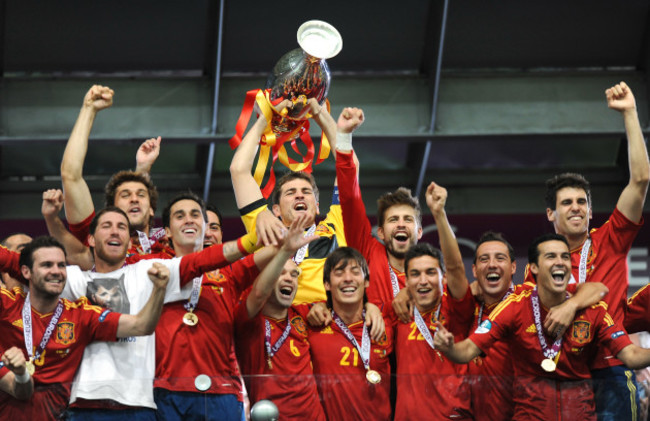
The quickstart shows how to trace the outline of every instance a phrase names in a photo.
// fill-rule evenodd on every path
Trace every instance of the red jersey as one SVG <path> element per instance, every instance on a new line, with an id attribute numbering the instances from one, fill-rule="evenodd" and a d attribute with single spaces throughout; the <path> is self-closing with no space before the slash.
<path id="1" fill-rule="evenodd" d="M 507 342 L 509 355 L 518 357 L 513 361 L 515 378 L 513 399 L 515 403 L 515 411 L 513 419 L 530 419 L 534 416 L 538 416 L 542 419 L 550 419 L 562 414 L 570 419 L 595 419 L 593 412 L 593 395 L 590 387 L 585 387 L 588 383 L 580 381 L 590 379 L 590 363 L 599 347 L 607 347 L 614 356 L 631 342 L 623 329 L 606 311 L 606 305 L 602 302 L 587 309 L 578 311 L 570 328 L 565 332 L 557 359 L 557 369 L 550 373 L 542 370 L 541 363 L 545 358 L 539 340 L 535 325 L 531 300 L 532 291 L 528 290 L 516 295 L 511 295 L 494 309 L 489 316 L 469 338 L 475 344 L 484 352 L 489 350 L 495 342 L 502 340 Z M 540 324 L 545 319 L 548 310 L 540 303 Z M 544 333 L 549 348 L 555 340 Z M 575 399 L 584 400 L 588 405 L 575 405 Z"/>
<path id="2" fill-rule="evenodd" d="M 624 326 L 628 333 L 633 333 L 645 331 L 650 331 L 650 283 L 639 290 L 627 301 L 625 318 L 624 322 Z"/>
<path id="3" fill-rule="evenodd" d="M 591 245 L 586 265 L 586 282 L 601 282 L 608 287 L 609 293 L 603 298 L 608 306 L 608 311 L 616 322 L 623 325 L 629 280 L 628 275 L 627 255 L 637 234 L 643 223 L 635 223 L 626 218 L 619 210 L 615 209 L 607 222 L 597 229 L 592 229 L 590 233 Z M 616 359 L 602 347 L 592 365 L 592 369 L 598 369 L 623 364 Z M 571 252 L 573 282 L 579 280 L 579 269 L 582 245 Z M 525 276 L 525 281 L 535 282 L 527 266 Z"/>
<path id="4" fill-rule="evenodd" d="M 267 399 L 275 403 L 283 420 L 313 420 L 322 421 L 326 419 L 320 402 L 312 367 L 306 322 L 301 311 L 304 306 L 291 307 L 288 312 L 288 318 L 291 328 L 285 341 L 272 358 L 270 368 L 265 345 L 265 321 L 269 322 L 271 330 L 271 345 L 275 344 L 283 334 L 287 325 L 287 318 L 279 319 L 264 316 L 261 312 L 251 319 L 246 308 L 246 295 L 237 307 L 235 317 L 235 330 L 236 352 L 241 370 L 251 402 Z"/>
<path id="5" fill-rule="evenodd" d="M 498 340 L 485 355 L 474 358 L 468 365 L 468 374 L 466 378 L 471 388 L 471 397 L 474 420 L 479 421 L 504 421 L 512 419 L 514 404 L 512 400 L 513 390 L 514 368 L 507 342 Z M 472 297 L 474 308 L 474 317 L 470 331 L 474 332 L 483 320 L 487 319 L 500 302 L 496 302 L 491 305 L 484 305 Z M 520 284 L 514 286 L 513 294 L 520 294 L 523 290 L 534 288 L 534 284 Z"/>
<path id="6" fill-rule="evenodd" d="M 346 338 L 341 330 L 334 322 L 322 329 L 309 328 L 309 340 L 311 348 L 311 357 L 321 402 L 327 418 L 331 420 L 391 420 L 390 393 L 390 372 L 389 355 L 393 349 L 393 331 L 386 319 L 386 334 L 379 342 L 371 341 L 370 369 L 377 371 L 381 376 L 381 383 L 371 385 L 366 379 L 366 370 L 356 347 Z M 359 345 L 361 345 L 363 320 L 347 325 Z"/>
<path id="7" fill-rule="evenodd" d="M 399 322 L 391 308 L 389 312 L 393 326 L 396 331 L 394 340 L 397 364 L 397 396 L 395 412 L 395 420 L 406 420 L 423 419 L 432 420 L 455 419 L 472 419 L 470 404 L 470 389 L 463 376 L 467 374 L 467 365 L 454 363 L 438 351 L 431 348 L 413 320 L 408 324 Z M 466 338 L 472 321 L 473 300 L 469 287 L 463 300 L 456 300 L 450 297 L 446 287 L 442 299 L 439 317 L 441 323 L 454 334 L 456 342 Z M 421 314 L 428 328 L 432 339 L 437 329 L 436 324 L 435 309 Z"/>
<path id="8" fill-rule="evenodd" d="M 183 316 L 188 311 L 184 307 L 188 300 L 177 301 L 165 304 L 160 320 L 156 328 L 156 376 L 154 386 L 174 391 L 197 392 L 194 382 L 197 375 L 204 374 L 210 375 L 212 381 L 211 386 L 207 393 L 237 395 L 239 401 L 243 399 L 239 372 L 231 353 L 234 348 L 234 308 L 243 290 L 250 286 L 259 273 L 254 261 L 254 256 L 250 255 L 216 272 L 208 272 L 203 275 L 199 298 L 194 314 L 198 317 L 198 323 L 192 327 L 183 323 Z M 192 290 L 192 283 L 188 283 L 183 289 Z"/>
<path id="9" fill-rule="evenodd" d="M 352 153 L 338 153 L 336 159 L 336 167 L 339 190 L 339 197 L 343 218 L 345 234 L 347 245 L 360 251 L 368 263 L 370 276 L 370 282 L 366 292 L 369 301 L 377 305 L 381 308 L 383 304 L 392 302 L 394 295 L 386 247 L 372 235 L 372 230 L 362 198 Z M 393 270 L 397 276 L 398 286 L 400 290 L 405 287 L 405 277 L 403 273 Z"/>
<path id="10" fill-rule="evenodd" d="M 43 353 L 34 362 L 36 369 L 33 376 L 35 389 L 33 397 L 27 401 L 18 400 L 0 391 L 0 412 L 5 419 L 20 420 L 50 420 L 58 419 L 68 405 L 70 394 L 70 386 L 81 361 L 85 346 L 93 341 L 116 341 L 117 330 L 120 314 L 109 311 L 97 306 L 90 305 L 85 296 L 74 302 L 63 300 L 64 307 L 61 315 Z M 27 358 L 23 330 L 22 311 L 26 294 L 15 294 L 4 288 L 0 290 L 0 348 L 6 349 L 12 346 L 20 347 Z M 33 345 L 36 350 L 54 313 L 41 314 L 32 308 Z"/>

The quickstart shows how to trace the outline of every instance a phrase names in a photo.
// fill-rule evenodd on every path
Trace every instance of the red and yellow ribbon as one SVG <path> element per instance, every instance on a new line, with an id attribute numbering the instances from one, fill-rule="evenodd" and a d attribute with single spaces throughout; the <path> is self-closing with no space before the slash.
<path id="1" fill-rule="evenodd" d="M 258 90 L 247 91 L 242 111 L 236 125 L 236 134 L 229 140 L 229 144 L 234 151 L 241 142 L 243 134 L 249 122 L 255 104 L 257 104 L 268 123 L 260 142 L 260 153 L 254 173 L 254 180 L 261 186 L 270 157 L 272 159 L 270 169 L 269 178 L 265 186 L 261 188 L 263 196 L 268 199 L 275 185 L 275 177 L 273 165 L 277 160 L 292 171 L 300 171 L 311 172 L 314 155 L 314 146 L 309 131 L 309 120 L 296 121 L 297 125 L 291 132 L 277 135 L 273 132 L 271 123 L 274 113 L 279 115 L 275 109 L 269 97 L 270 90 Z M 329 155 L 331 145 L 323 132 L 321 138 L 321 144 L 315 164 L 321 164 Z M 293 151 L 303 158 L 301 163 L 288 156 L 284 143 L 289 141 Z M 304 156 L 299 150 L 296 142 L 299 137 L 308 149 Z M 328 113 L 330 109 L 329 101 L 325 100 Z M 275 102 L 281 103 L 281 99 Z"/>

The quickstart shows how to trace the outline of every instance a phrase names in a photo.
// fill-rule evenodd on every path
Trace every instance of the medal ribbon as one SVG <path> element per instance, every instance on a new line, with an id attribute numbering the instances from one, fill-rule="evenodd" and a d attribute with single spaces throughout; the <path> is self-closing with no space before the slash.
<path id="1" fill-rule="evenodd" d="M 591 239 L 589 236 L 583 245 L 581 252 L 581 255 L 579 267 L 579 284 L 583 284 L 586 280 L 587 270 L 587 261 L 589 253 L 591 243 Z"/>
<path id="2" fill-rule="evenodd" d="M 152 245 L 165 236 L 165 232 L 163 228 L 156 228 L 150 230 L 150 236 L 147 236 L 144 232 L 136 230 L 137 235 L 144 254 L 150 254 L 152 249 Z"/>
<path id="3" fill-rule="evenodd" d="M 30 361 L 37 360 L 39 359 L 46 346 L 63 311 L 63 303 L 60 299 L 51 319 L 44 333 L 40 343 L 34 354 L 32 354 L 33 349 L 32 324 L 30 294 L 28 293 L 23 306 L 22 313 L 23 329 L 25 345 Z"/>
<path id="4" fill-rule="evenodd" d="M 541 316 L 539 296 L 538 297 L 537 287 L 535 287 L 532 292 L 531 297 L 531 302 L 533 311 L 534 321 L 538 337 L 543 353 L 546 358 L 553 359 L 555 358 L 559 351 L 562 343 L 562 337 L 557 338 L 550 349 L 545 339 L 541 322 Z"/>
<path id="5" fill-rule="evenodd" d="M 480 325 L 482 321 L 482 316 L 484 309 L 485 304 L 483 301 L 479 309 L 477 326 L 481 326 Z M 514 292 L 514 290 L 512 284 L 512 282 L 508 290 L 505 295 L 504 295 L 500 301 L 501 302 L 505 300 L 510 295 Z"/>
<path id="6" fill-rule="evenodd" d="M 389 261 L 388 265 L 393 294 L 393 297 L 396 297 L 398 295 L 399 291 L 400 290 L 397 276 L 394 271 Z"/>
<path id="7" fill-rule="evenodd" d="M 277 353 L 288 337 L 291 330 L 291 324 L 289 319 L 289 315 L 287 315 L 286 326 L 282 334 L 275 344 L 271 345 L 271 326 L 269 321 L 265 317 L 265 345 L 268 358 L 271 359 Z"/>
<path id="8" fill-rule="evenodd" d="M 293 259 L 296 264 L 296 265 L 300 265 L 300 263 L 304 260 L 308 247 L 309 244 L 305 244 L 297 251 Z M 316 225 L 312 223 L 312 226 L 305 232 L 304 237 L 312 236 L 314 233 L 316 229 Z"/>
<path id="9" fill-rule="evenodd" d="M 184 308 L 189 312 L 193 312 L 197 305 L 200 297 L 200 292 L 202 281 L 203 275 L 193 278 L 193 284 L 191 294 L 188 302 L 184 304 Z"/>
<path id="10" fill-rule="evenodd" d="M 363 310 L 362 317 L 362 343 L 360 347 L 356 339 L 349 329 L 336 313 L 332 309 L 332 317 L 334 321 L 351 344 L 353 344 L 358 351 L 366 371 L 370 369 L 370 351 L 371 347 L 370 340 L 367 328 L 365 324 L 365 310 Z"/>
<path id="11" fill-rule="evenodd" d="M 430 331 L 423 318 L 416 307 L 414 307 L 414 317 L 416 325 L 418 329 L 424 338 L 431 348 L 435 350 L 435 347 L 433 342 L 433 338 Z M 438 322 L 442 304 L 442 298 L 441 301 L 437 307 L 436 311 L 434 316 L 436 321 Z"/>

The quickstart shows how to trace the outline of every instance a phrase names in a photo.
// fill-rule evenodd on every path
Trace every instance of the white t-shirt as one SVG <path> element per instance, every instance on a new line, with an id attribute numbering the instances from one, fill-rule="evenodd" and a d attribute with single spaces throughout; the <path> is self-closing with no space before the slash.
<path id="1" fill-rule="evenodd" d="M 156 408 L 153 397 L 153 380 L 155 376 L 155 335 L 122 338 L 115 342 L 94 342 L 87 346 L 71 390 L 71 404 L 79 397 L 88 400 L 110 399 L 124 405 Z M 188 288 L 181 294 L 179 269 L 181 258 L 160 259 L 144 260 L 109 273 L 99 273 L 81 270 L 78 266 L 67 266 L 67 282 L 62 297 L 73 300 L 87 295 L 89 291 L 88 284 L 97 279 L 109 279 L 108 283 L 116 286 L 122 293 L 121 301 L 130 314 L 136 315 L 149 299 L 154 286 L 146 273 L 154 261 L 161 263 L 170 268 L 170 277 L 165 297 L 165 303 L 189 298 Z"/>

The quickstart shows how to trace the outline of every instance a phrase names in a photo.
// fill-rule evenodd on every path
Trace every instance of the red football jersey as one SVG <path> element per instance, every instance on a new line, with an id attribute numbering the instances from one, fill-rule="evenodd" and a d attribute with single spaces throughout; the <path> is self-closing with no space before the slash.
<path id="1" fill-rule="evenodd" d="M 259 273 L 254 261 L 254 256 L 250 255 L 216 272 L 204 273 L 198 303 L 194 311 L 199 323 L 191 327 L 183 323 L 183 317 L 187 311 L 184 306 L 189 300 L 178 301 L 165 304 L 160 320 L 156 328 L 156 376 L 154 386 L 174 391 L 197 392 L 194 382 L 197 375 L 204 374 L 211 376 L 212 383 L 208 393 L 223 394 L 235 394 L 242 401 L 242 389 L 238 369 L 231 355 L 234 345 L 234 308 L 243 290 L 250 286 Z M 191 283 L 184 287 L 191 288 Z"/>
<path id="2" fill-rule="evenodd" d="M 414 320 L 407 324 L 399 322 L 393 312 L 391 319 L 396 329 L 395 346 L 397 365 L 397 398 L 395 412 L 395 420 L 429 419 L 433 420 L 452 419 L 472 419 L 470 404 L 470 389 L 464 378 L 467 373 L 467 365 L 454 363 L 437 350 L 432 349 L 420 332 Z M 472 321 L 473 298 L 468 287 L 466 296 L 460 301 L 449 297 L 446 287 L 439 316 L 440 323 L 453 333 L 457 341 L 466 338 Z M 436 329 L 435 309 L 421 314 L 433 339 Z M 454 304 L 450 305 L 451 300 Z"/>
<path id="3" fill-rule="evenodd" d="M 20 401 L 0 391 L 0 412 L 4 418 L 13 420 L 28 419 L 54 419 L 61 415 L 69 403 L 70 386 L 82 358 L 85 346 L 92 341 L 115 341 L 120 314 L 89 304 L 87 298 L 83 297 L 74 302 L 63 300 L 64 308 L 47 345 L 40 357 L 34 361 L 36 369 L 33 376 L 35 388 L 34 396 L 28 401 Z M 22 310 L 26 294 L 15 294 L 3 288 L 0 291 L 0 347 L 4 349 L 14 346 L 20 347 L 27 358 L 23 331 Z M 37 348 L 54 313 L 40 314 L 32 308 L 33 347 Z"/>
<path id="4" fill-rule="evenodd" d="M 637 234 L 643 223 L 635 223 L 626 218 L 619 210 L 615 209 L 609 219 L 599 228 L 591 230 L 590 235 L 592 241 L 586 265 L 587 273 L 586 282 L 601 282 L 608 287 L 609 292 L 603 299 L 608 305 L 607 310 L 616 322 L 623 325 L 628 286 L 629 282 L 628 277 L 627 255 Z M 592 369 L 598 369 L 623 363 L 616 359 L 602 347 L 592 365 Z M 572 271 L 573 278 L 578 282 L 582 245 L 571 251 Z M 535 282 L 527 266 L 524 280 Z"/>
<path id="5" fill-rule="evenodd" d="M 377 371 L 381 376 L 381 383 L 371 385 L 366 379 L 366 370 L 357 349 L 344 335 L 335 322 L 322 329 L 309 328 L 309 338 L 313 366 L 321 402 L 327 418 L 331 420 L 391 420 L 390 393 L 390 371 L 389 356 L 393 348 L 392 338 L 394 333 L 386 320 L 386 335 L 378 342 L 372 341 L 370 355 L 370 369 Z M 349 329 L 361 346 L 363 322 L 359 321 L 348 325 Z"/>
<path id="6" fill-rule="evenodd" d="M 624 326 L 628 333 L 633 333 L 645 331 L 650 331 L 650 283 L 639 290 L 627 301 L 625 318 L 624 322 Z"/>
<path id="7" fill-rule="evenodd" d="M 269 322 L 271 329 L 271 345 L 275 344 L 283 334 L 287 325 L 287 318 L 277 319 L 264 316 L 260 313 L 254 318 L 249 318 L 246 306 L 246 295 L 237 307 L 235 317 L 236 352 L 251 404 L 263 399 L 272 400 L 276 405 L 283 420 L 317 420 L 322 421 L 326 419 L 320 402 L 312 367 L 310 353 L 310 345 L 307 339 L 308 334 L 305 319 L 294 307 L 290 308 L 288 315 L 291 327 L 288 336 L 278 351 L 274 355 L 269 366 L 265 343 L 265 319 Z"/>
<path id="8" fill-rule="evenodd" d="M 615 322 L 606 310 L 604 302 L 577 312 L 571 327 L 565 332 L 557 361 L 557 369 L 550 373 L 542 370 L 541 363 L 545 358 L 537 335 L 531 302 L 531 289 L 516 295 L 512 295 L 497 306 L 470 338 L 481 350 L 487 353 L 495 342 L 501 340 L 507 342 L 509 355 L 518 357 L 513 361 L 515 380 L 514 389 L 515 419 L 534 412 L 545 413 L 553 403 L 530 393 L 540 387 L 550 387 L 552 393 L 559 392 L 558 402 L 563 402 L 569 405 L 570 397 L 561 395 L 565 387 L 570 395 L 575 392 L 573 382 L 590 378 L 590 363 L 599 347 L 607 347 L 614 356 L 631 342 L 621 326 Z M 548 311 L 540 304 L 540 317 L 542 324 Z M 555 339 L 543 334 L 550 347 Z M 562 413 L 566 408 L 556 407 L 553 413 Z M 548 379 L 567 383 L 540 381 L 539 378 Z M 592 393 L 588 387 L 583 393 Z M 593 394 L 589 399 L 593 402 Z M 577 386 L 581 391 L 583 386 Z"/>
<path id="9" fill-rule="evenodd" d="M 360 251 L 368 263 L 370 276 L 370 282 L 366 292 L 369 301 L 381 308 L 383 304 L 391 303 L 394 298 L 386 247 L 372 235 L 372 230 L 362 198 L 358 180 L 356 174 L 356 168 L 352 158 L 353 154 L 339 153 L 336 160 L 337 177 L 339 189 L 339 197 L 343 218 L 347 245 Z M 405 274 L 395 271 L 400 289 L 405 288 Z"/>

